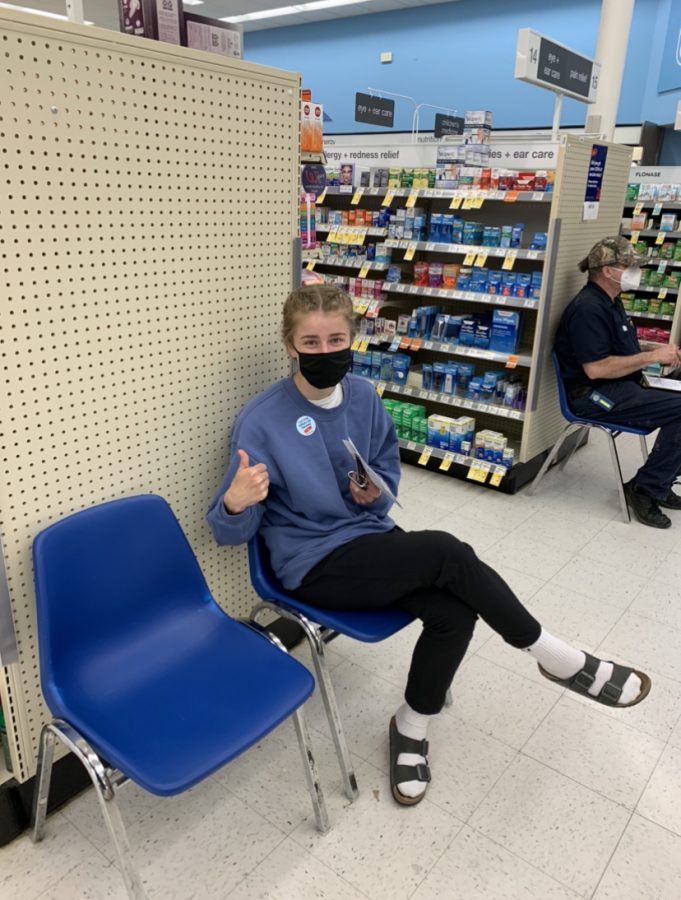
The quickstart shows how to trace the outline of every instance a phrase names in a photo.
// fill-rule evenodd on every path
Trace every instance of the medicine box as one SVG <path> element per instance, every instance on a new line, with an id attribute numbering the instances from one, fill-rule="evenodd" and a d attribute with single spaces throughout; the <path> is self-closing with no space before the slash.
<path id="1" fill-rule="evenodd" d="M 489 347 L 492 351 L 506 353 L 516 353 L 518 347 L 520 330 L 520 313 L 516 311 L 503 309 L 494 309 L 493 313 Z"/>

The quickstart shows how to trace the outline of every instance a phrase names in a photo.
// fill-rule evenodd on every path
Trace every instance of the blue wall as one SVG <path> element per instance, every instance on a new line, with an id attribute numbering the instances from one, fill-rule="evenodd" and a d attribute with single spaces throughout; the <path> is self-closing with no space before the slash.
<path id="1" fill-rule="evenodd" d="M 594 56 L 600 19 L 601 0 L 568 0 L 552 3 L 545 0 L 460 0 L 450 3 L 245 33 L 245 56 L 250 61 L 301 72 L 303 86 L 310 87 L 333 121 L 325 126 L 328 133 L 379 130 L 353 122 L 354 94 L 370 86 L 412 96 L 418 101 L 459 109 L 492 109 L 496 128 L 547 127 L 552 122 L 554 96 L 551 92 L 513 79 L 518 28 L 530 27 L 586 55 Z M 636 0 L 630 41 L 617 120 L 621 124 L 636 124 L 644 119 L 672 122 L 680 91 L 657 95 L 657 78 L 671 0 Z M 562 125 L 581 126 L 585 122 L 586 106 L 568 99 L 563 103 Z M 395 130 L 411 130 L 412 105 L 396 100 Z M 431 130 L 435 110 L 422 110 L 421 130 Z M 379 64 L 379 52 L 392 50 L 394 62 L 388 65 Z"/>

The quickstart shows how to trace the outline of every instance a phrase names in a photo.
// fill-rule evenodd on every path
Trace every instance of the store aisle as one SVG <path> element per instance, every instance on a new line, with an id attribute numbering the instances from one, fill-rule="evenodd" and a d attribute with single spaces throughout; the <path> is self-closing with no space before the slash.
<path id="1" fill-rule="evenodd" d="M 510 497 L 409 466 L 404 469 L 400 525 L 446 529 L 469 541 L 487 561 L 496 566 L 547 628 L 584 649 L 639 665 L 654 677 L 650 698 L 631 710 L 613 711 L 566 693 L 540 676 L 531 658 L 506 646 L 482 624 L 453 685 L 454 705 L 439 717 L 430 731 L 433 778 L 426 800 L 415 808 L 398 807 L 391 798 L 386 772 L 388 718 L 398 706 L 417 625 L 380 646 L 364 646 L 339 638 L 329 650 L 339 702 L 356 764 L 361 796 L 352 806 L 344 798 L 321 706 L 315 694 L 308 712 L 332 821 L 332 831 L 324 837 L 314 831 L 292 726 L 285 726 L 237 762 L 181 799 L 161 800 L 128 788 L 120 801 L 149 896 L 166 900 L 255 900 L 264 896 L 285 900 L 430 900 L 436 898 L 539 900 L 676 900 L 681 894 L 681 528 L 681 512 L 667 532 L 621 522 L 606 447 L 596 436 L 563 473 L 550 472 L 536 497 Z M 15 900 L 125 899 L 94 797 L 90 791 L 50 819 L 44 844 L 32 848 L 27 835 L 0 851 L 0 897 Z M 623 442 L 627 474 L 637 465 L 637 442 Z"/>

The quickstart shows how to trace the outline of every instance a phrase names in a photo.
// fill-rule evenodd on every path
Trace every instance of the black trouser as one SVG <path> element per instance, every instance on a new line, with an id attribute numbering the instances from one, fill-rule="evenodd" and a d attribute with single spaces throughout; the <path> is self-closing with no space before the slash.
<path id="1" fill-rule="evenodd" d="M 331 609 L 356 610 L 371 607 L 399 606 L 423 621 L 424 628 L 414 648 L 405 694 L 406 702 L 420 714 L 431 715 L 440 711 L 455 673 L 466 652 L 478 615 L 506 641 L 517 648 L 526 648 L 538 639 L 541 628 L 498 574 L 478 558 L 472 548 L 447 532 L 431 531 L 406 532 L 396 529 L 388 533 L 362 536 L 336 549 L 310 571 L 294 594 L 311 605 Z"/>
<path id="2" fill-rule="evenodd" d="M 570 405 L 575 414 L 600 421 L 651 429 L 660 429 L 655 443 L 646 463 L 639 469 L 635 477 L 636 484 L 650 495 L 659 500 L 666 497 L 675 480 L 681 473 L 681 393 L 641 387 L 636 382 L 623 380 L 619 382 L 611 382 L 597 388 L 598 392 L 612 401 L 614 405 L 608 412 L 589 398 L 589 394 L 570 400 Z"/>

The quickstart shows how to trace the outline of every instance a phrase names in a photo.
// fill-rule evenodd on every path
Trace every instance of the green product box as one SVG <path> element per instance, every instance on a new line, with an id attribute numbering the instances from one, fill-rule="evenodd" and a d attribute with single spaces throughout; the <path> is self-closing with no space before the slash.
<path id="1" fill-rule="evenodd" d="M 644 298 L 638 297 L 634 297 L 631 309 L 634 312 L 647 312 L 647 302 Z"/>
<path id="2" fill-rule="evenodd" d="M 653 287 L 662 287 L 664 278 L 664 273 L 661 273 L 653 269 L 650 274 L 648 284 L 648 286 Z"/>
<path id="3" fill-rule="evenodd" d="M 624 309 L 628 311 L 633 310 L 634 306 L 634 295 L 627 293 L 622 293 L 620 296 L 621 301 Z"/>
<path id="4" fill-rule="evenodd" d="M 660 305 L 660 309 L 659 311 L 661 315 L 669 315 L 673 316 L 675 312 L 675 303 L 668 301 L 662 301 Z"/>
<path id="5" fill-rule="evenodd" d="M 674 246 L 673 259 L 677 261 L 681 260 L 681 241 L 677 241 Z"/>
<path id="6" fill-rule="evenodd" d="M 402 169 L 400 179 L 400 187 L 405 188 L 411 188 L 413 184 L 414 169 Z"/>
<path id="7" fill-rule="evenodd" d="M 625 196 L 625 202 L 633 202 L 637 200 L 639 192 L 640 184 L 638 183 L 631 183 L 627 185 Z"/>

